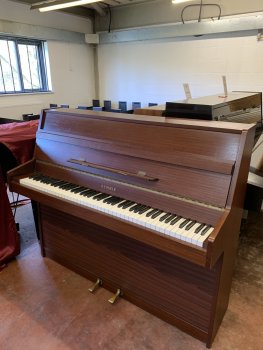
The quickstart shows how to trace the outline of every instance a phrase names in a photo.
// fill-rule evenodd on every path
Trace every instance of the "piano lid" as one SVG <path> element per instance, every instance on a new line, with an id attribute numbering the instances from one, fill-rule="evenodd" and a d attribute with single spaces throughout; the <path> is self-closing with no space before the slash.
<path id="1" fill-rule="evenodd" d="M 262 92 L 256 92 L 234 91 L 225 96 L 221 93 L 213 95 L 187 99 L 182 101 L 168 102 L 166 104 L 164 115 L 169 117 L 201 119 L 206 120 L 218 120 L 235 122 L 254 123 L 254 122 L 260 124 L 257 126 L 262 126 Z"/>

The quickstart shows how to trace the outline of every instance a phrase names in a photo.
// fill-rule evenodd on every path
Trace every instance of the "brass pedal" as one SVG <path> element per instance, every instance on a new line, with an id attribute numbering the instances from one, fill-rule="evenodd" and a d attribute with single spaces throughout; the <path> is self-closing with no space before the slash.
<path id="1" fill-rule="evenodd" d="M 98 277 L 96 281 L 89 289 L 90 292 L 93 293 L 102 285 L 102 280 L 99 278 Z"/>
<path id="2" fill-rule="evenodd" d="M 108 300 L 109 303 L 114 304 L 117 300 L 122 294 L 121 289 L 117 289 L 116 293 Z"/>

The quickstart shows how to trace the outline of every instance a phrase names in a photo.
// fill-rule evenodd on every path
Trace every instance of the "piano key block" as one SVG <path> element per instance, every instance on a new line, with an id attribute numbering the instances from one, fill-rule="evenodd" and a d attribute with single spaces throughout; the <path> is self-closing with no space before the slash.
<path id="1" fill-rule="evenodd" d="M 90 292 L 93 293 L 102 285 L 102 281 L 99 277 L 96 281 L 89 289 Z"/>
<path id="2" fill-rule="evenodd" d="M 121 289 L 117 289 L 116 293 L 109 299 L 108 300 L 109 303 L 114 304 L 119 298 L 122 294 L 122 293 Z"/>
<path id="3" fill-rule="evenodd" d="M 112 216 L 117 217 L 129 222 L 137 224 L 147 229 L 148 228 L 162 234 L 170 238 L 174 238 L 202 247 L 206 238 L 213 232 L 213 227 L 208 226 L 204 223 L 193 221 L 189 219 L 147 206 L 118 197 L 113 196 L 103 193 L 72 183 L 62 182 L 57 179 L 40 174 L 36 174 L 29 177 L 20 179 L 20 183 L 30 188 L 36 189 L 42 192 L 45 192 L 58 198 L 69 200 L 73 203 L 81 204 L 86 207 L 98 210 Z M 195 236 L 195 240 L 190 238 L 193 236 L 192 227 L 195 229 L 195 233 L 201 233 Z M 208 234 L 201 234 L 204 228 Z"/>

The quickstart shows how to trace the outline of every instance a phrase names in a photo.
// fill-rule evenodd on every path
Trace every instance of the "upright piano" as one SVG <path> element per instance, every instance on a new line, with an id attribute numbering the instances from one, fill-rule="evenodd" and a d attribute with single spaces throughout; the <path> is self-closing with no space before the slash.
<path id="1" fill-rule="evenodd" d="M 69 268 L 95 282 L 91 292 L 97 287 L 104 287 L 117 293 L 111 302 L 120 296 L 174 325 L 204 342 L 210 347 L 225 313 L 228 303 L 245 191 L 255 130 L 254 125 L 211 121 L 201 121 L 77 110 L 62 109 L 42 111 L 37 135 L 34 159 L 8 173 L 11 190 L 22 194 L 38 202 L 42 254 Z"/>

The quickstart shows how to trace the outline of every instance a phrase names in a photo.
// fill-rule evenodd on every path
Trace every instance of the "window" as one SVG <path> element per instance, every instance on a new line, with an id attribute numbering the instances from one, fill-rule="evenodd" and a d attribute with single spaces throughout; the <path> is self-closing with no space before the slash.
<path id="1" fill-rule="evenodd" d="M 46 42 L 39 40 L 35 40 L 10 37 L 0 37 L 0 94 L 40 92 L 50 91 L 51 87 L 50 76 L 47 55 Z"/>

